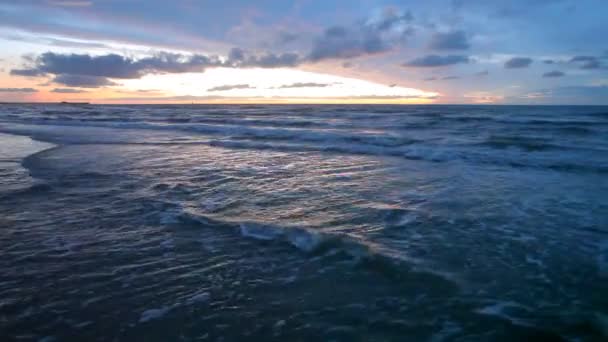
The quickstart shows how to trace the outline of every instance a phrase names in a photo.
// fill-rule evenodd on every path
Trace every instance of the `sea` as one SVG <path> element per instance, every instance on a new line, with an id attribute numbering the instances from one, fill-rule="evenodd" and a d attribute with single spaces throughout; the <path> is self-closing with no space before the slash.
<path id="1" fill-rule="evenodd" d="M 601 341 L 608 339 L 608 107 L 570 106 L 380 105 L 148 105 L 2 104 L 0 108 L 0 341 Z"/>

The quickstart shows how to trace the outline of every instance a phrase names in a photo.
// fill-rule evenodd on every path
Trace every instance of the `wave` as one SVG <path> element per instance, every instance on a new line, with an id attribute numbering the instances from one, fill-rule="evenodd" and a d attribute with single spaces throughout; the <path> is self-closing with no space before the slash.
<path id="1" fill-rule="evenodd" d="M 598 272 L 600 276 L 600 277 L 608 279 L 608 239 L 606 239 L 598 244 L 597 263 Z"/>
<path id="2" fill-rule="evenodd" d="M 567 149 L 565 147 L 550 143 L 548 139 L 520 136 L 492 135 L 478 145 L 501 149 L 515 147 L 527 151 L 542 151 L 556 149 Z"/>
<path id="3" fill-rule="evenodd" d="M 272 150 L 286 152 L 324 152 L 363 155 L 377 155 L 403 157 L 404 152 L 401 148 L 396 148 L 359 144 L 335 144 L 317 145 L 299 144 L 296 142 L 277 143 L 258 141 L 245 140 L 241 141 L 223 140 L 211 140 L 208 145 L 236 149 Z"/>
<path id="4" fill-rule="evenodd" d="M 272 241 L 283 241 L 296 248 L 300 251 L 312 256 L 347 258 L 354 262 L 354 266 L 382 276 L 394 282 L 402 282 L 409 287 L 414 278 L 419 282 L 440 288 L 443 294 L 458 292 L 459 282 L 452 275 L 425 267 L 419 261 L 390 253 L 385 253 L 369 243 L 350 235 L 335 233 L 327 233 L 292 227 L 279 227 L 253 222 L 239 223 L 239 231 L 242 236 L 259 240 Z"/>
<path id="5" fill-rule="evenodd" d="M 19 188 L 15 190 L 5 193 L 0 193 L 0 199 L 5 200 L 9 199 L 13 200 L 17 197 L 37 196 L 43 193 L 47 193 L 53 190 L 53 187 L 47 183 L 41 182 L 42 181 L 37 181 L 24 188 Z"/>
<path id="6" fill-rule="evenodd" d="M 232 127 L 222 133 L 221 127 L 213 126 L 212 131 L 223 137 L 220 139 L 212 137 L 208 140 L 191 137 L 184 139 L 177 135 L 173 138 L 163 133 L 160 141 L 147 141 L 148 137 L 143 138 L 137 134 L 111 134 L 86 130 L 79 134 L 77 130 L 66 134 L 66 130 L 59 130 L 62 126 L 46 129 L 33 126 L 0 129 L 5 132 L 30 136 L 37 140 L 48 141 L 59 144 L 135 144 L 149 145 L 186 144 L 205 145 L 233 149 L 282 151 L 283 152 L 314 152 L 395 157 L 404 159 L 437 162 L 463 161 L 468 163 L 505 166 L 523 168 L 548 169 L 565 172 L 608 173 L 608 161 L 600 158 L 581 158 L 583 152 L 606 156 L 606 150 L 599 148 L 588 148 L 565 146 L 554 144 L 547 139 L 497 135 L 491 136 L 481 143 L 448 145 L 444 144 L 431 144 L 406 137 L 384 136 L 377 134 L 357 135 L 353 133 L 322 130 L 318 131 L 285 129 L 257 129 Z M 121 123 L 118 128 L 163 131 L 175 130 L 173 126 L 166 126 L 145 124 Z M 492 150 L 508 150 L 511 146 L 526 152 L 543 153 L 542 158 L 529 154 L 523 155 L 514 151 L 507 153 L 498 153 Z M 576 159 L 564 159 L 564 150 L 579 154 Z M 115 126 L 103 124 L 92 126 L 101 129 L 111 128 Z M 232 129 L 245 134 L 231 136 Z M 474 147 L 489 147 L 491 150 L 478 149 Z"/>
<path id="7" fill-rule="evenodd" d="M 567 126 L 582 126 L 586 127 L 603 126 L 608 126 L 608 122 L 595 120 L 568 120 L 564 119 L 560 120 L 543 119 L 531 118 L 511 118 L 509 119 L 496 119 L 495 121 L 498 123 L 510 125 L 525 125 L 554 127 Z"/>
<path id="8" fill-rule="evenodd" d="M 168 209 L 159 211 L 159 222 L 162 224 L 187 224 L 202 225 L 208 227 L 230 228 L 238 232 L 242 236 L 248 238 L 265 241 L 285 242 L 303 252 L 314 255 L 333 249 L 339 249 L 343 252 L 353 257 L 361 258 L 369 255 L 371 250 L 363 243 L 348 235 L 336 233 L 331 233 L 316 231 L 299 227 L 290 227 L 278 226 L 257 222 L 238 222 L 222 221 L 197 213 L 193 213 L 183 209 L 178 205 L 170 204 Z M 153 208 L 162 208 L 167 206 L 167 203 L 153 205 Z"/>
<path id="9" fill-rule="evenodd" d="M 173 110 L 157 121 L 137 121 L 133 118 L 120 121 L 106 121 L 106 117 L 98 117 L 99 121 L 70 121 L 58 120 L 52 121 L 31 120 L 32 125 L 6 125 L 2 129 L 10 133 L 29 135 L 37 139 L 60 143 L 71 143 L 182 144 L 199 144 L 234 149 L 266 150 L 296 152 L 322 152 L 342 154 L 385 156 L 434 162 L 448 162 L 456 160 L 472 163 L 550 169 L 567 172 L 608 172 L 608 162 L 603 158 L 573 158 L 556 153 L 564 151 L 603 155 L 607 152 L 596 144 L 586 147 L 575 141 L 555 142 L 557 137 L 545 138 L 531 137 L 523 135 L 493 134 L 480 142 L 463 139 L 451 139 L 459 143 L 449 143 L 436 134 L 422 136 L 413 128 L 404 128 L 417 123 L 406 120 L 402 122 L 377 120 L 384 126 L 394 123 L 393 129 L 379 129 L 380 125 L 373 122 L 375 131 L 354 126 L 342 129 L 331 128 L 289 127 L 290 123 L 283 127 L 262 126 L 266 120 L 248 117 L 242 113 L 232 114 L 240 118 L 227 117 L 217 118 L 210 116 L 201 119 L 214 123 L 181 122 L 180 116 L 188 117 L 187 113 L 177 113 Z M 559 122 L 565 124 L 551 127 L 567 134 L 582 135 L 594 132 L 592 128 L 573 125 L 587 121 L 581 120 L 541 120 L 525 118 L 513 118 L 507 122 Z M 285 119 L 269 118 L 267 123 L 280 125 L 282 121 L 291 122 L 297 126 L 311 118 L 296 118 L 290 113 Z M 488 116 L 458 115 L 451 118 L 458 120 L 482 119 L 487 120 Z M 123 129 L 129 134 L 119 134 L 101 131 L 101 129 Z M 77 128 L 69 132 L 61 127 L 92 128 L 79 133 Z M 166 132 L 158 135 L 154 133 L 143 136 L 140 132 Z M 431 112 L 430 118 L 441 116 L 440 112 Z M 338 119 L 338 126 L 344 124 L 345 116 Z M 336 124 L 334 120 L 326 118 L 326 123 Z M 177 119 L 172 123 L 167 122 L 167 117 Z M 535 153 L 523 155 L 516 150 Z M 510 150 L 505 153 L 491 150 Z M 183 132 L 192 133 L 184 138 Z M 200 120 L 200 116 L 188 120 Z M 371 114 L 357 113 L 364 116 Z"/>
<path id="10" fill-rule="evenodd" d="M 184 210 L 178 205 L 173 204 L 166 210 L 159 212 L 159 223 L 163 225 L 178 225 L 185 224 L 220 229 L 231 229 L 241 236 L 245 238 L 272 243 L 284 243 L 313 258 L 329 258 L 333 260 L 350 260 L 352 266 L 381 275 L 393 281 L 407 281 L 408 286 L 413 277 L 427 279 L 429 284 L 441 287 L 445 293 L 458 291 L 459 282 L 456 278 L 449 274 L 425 267 L 420 261 L 407 257 L 387 252 L 369 242 L 345 233 L 325 232 L 299 227 L 278 226 L 259 222 L 236 222 L 222 221 Z M 155 205 L 155 208 L 166 206 L 165 204 Z"/>
<path id="11" fill-rule="evenodd" d="M 199 124 L 159 124 L 139 122 L 82 122 L 78 123 L 62 121 L 57 121 L 52 123 L 37 121 L 33 121 L 32 124 L 75 127 L 87 127 L 108 128 L 131 129 L 192 132 L 201 134 L 226 136 L 232 139 L 252 139 L 318 142 L 331 142 L 358 143 L 387 147 L 408 145 L 418 141 L 412 138 L 384 133 L 371 133 L 363 131 L 348 131 L 333 129 L 319 130 L 288 128 L 256 127 L 251 127 L 244 125 L 221 125 Z"/>
<path id="12" fill-rule="evenodd" d="M 562 133 L 574 135 L 587 135 L 592 134 L 597 132 L 591 128 L 587 127 L 575 126 L 566 125 L 568 126 L 563 126 L 556 129 L 558 131 Z"/>
<path id="13" fill-rule="evenodd" d="M 239 223 L 239 230 L 241 235 L 245 237 L 261 240 L 282 240 L 297 248 L 299 250 L 308 253 L 317 253 L 322 250 L 332 247 L 344 246 L 345 242 L 336 235 L 332 234 L 325 234 L 301 228 L 293 228 L 277 227 L 254 222 Z"/>
<path id="14" fill-rule="evenodd" d="M 608 112 L 596 112 L 587 114 L 589 116 L 604 118 L 608 118 Z"/>

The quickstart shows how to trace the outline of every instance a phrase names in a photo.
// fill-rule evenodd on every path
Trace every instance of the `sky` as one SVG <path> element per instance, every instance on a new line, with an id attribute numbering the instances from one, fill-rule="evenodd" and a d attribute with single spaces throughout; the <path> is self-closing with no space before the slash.
<path id="1" fill-rule="evenodd" d="M 0 102 L 34 102 L 81 101 L 97 103 L 360 103 L 541 104 L 608 105 L 608 0 L 413 0 L 391 1 L 367 0 L 221 0 L 0 0 Z"/>

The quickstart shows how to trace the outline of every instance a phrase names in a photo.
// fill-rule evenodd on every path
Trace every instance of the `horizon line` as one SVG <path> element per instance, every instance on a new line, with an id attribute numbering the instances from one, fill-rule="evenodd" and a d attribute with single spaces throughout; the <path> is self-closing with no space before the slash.
<path id="1" fill-rule="evenodd" d="M 314 105 L 323 106 L 348 105 L 365 106 L 377 106 L 381 105 L 388 106 L 548 106 L 568 106 L 591 107 L 608 107 L 608 104 L 530 104 L 516 103 L 512 104 L 506 103 L 393 103 L 388 102 L 386 103 L 365 103 L 313 102 L 308 103 L 302 102 L 291 103 L 271 102 L 200 102 L 196 103 L 180 102 L 138 102 L 134 103 L 124 102 L 110 102 L 112 103 L 89 102 L 85 101 L 81 102 L 57 101 L 59 102 L 37 101 L 0 101 L 0 105 L 11 105 L 15 104 L 20 105 L 38 105 L 42 104 L 53 105 L 90 105 L 94 106 L 113 105 L 198 105 L 206 106 L 221 105 L 256 105 L 279 106 L 293 105 L 298 106 Z"/>

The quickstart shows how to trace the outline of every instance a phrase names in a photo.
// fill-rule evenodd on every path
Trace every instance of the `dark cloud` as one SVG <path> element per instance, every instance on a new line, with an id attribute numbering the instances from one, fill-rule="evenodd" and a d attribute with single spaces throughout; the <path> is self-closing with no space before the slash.
<path id="1" fill-rule="evenodd" d="M 232 48 L 229 52 L 228 59 L 234 63 L 241 62 L 245 61 L 246 57 L 246 53 L 243 49 L 237 48 Z"/>
<path id="2" fill-rule="evenodd" d="M 459 76 L 446 76 L 442 77 L 430 77 L 422 79 L 425 81 L 431 81 L 448 80 L 456 80 L 462 78 Z"/>
<path id="3" fill-rule="evenodd" d="M 299 35 L 291 32 L 282 31 L 278 33 L 277 41 L 279 45 L 283 45 L 288 44 L 295 41 L 299 38 Z"/>
<path id="4" fill-rule="evenodd" d="M 69 54 L 65 55 L 48 52 L 39 56 L 35 61 L 36 66 L 35 69 L 45 73 L 54 74 L 61 74 L 82 75 L 103 77 L 128 79 L 139 78 L 148 73 L 179 73 L 200 71 L 209 66 L 221 64 L 218 59 L 200 55 L 185 56 L 180 54 L 166 53 L 159 53 L 154 56 L 142 58 L 137 60 L 127 57 L 115 54 L 111 54 L 99 56 L 92 56 L 84 54 Z"/>
<path id="5" fill-rule="evenodd" d="M 556 78 L 565 76 L 565 73 L 564 73 L 560 71 L 552 71 L 543 74 L 543 77 L 548 78 Z"/>
<path id="6" fill-rule="evenodd" d="M 56 75 L 55 82 L 71 86 L 82 86 L 96 87 L 113 84 L 108 79 L 112 78 L 121 79 L 136 79 L 148 74 L 201 72 L 210 67 L 235 67 L 239 68 L 254 67 L 270 68 L 283 67 L 293 67 L 302 62 L 300 56 L 293 53 L 253 55 L 247 54 L 244 50 L 236 48 L 231 50 L 227 60 L 222 60 L 219 56 L 187 55 L 162 52 L 153 56 L 137 59 L 114 54 L 95 56 L 84 54 L 59 54 L 48 52 L 28 61 L 34 66 L 26 69 L 15 69 L 11 71 L 11 75 L 24 76 L 33 76 Z"/>
<path id="7" fill-rule="evenodd" d="M 281 54 L 267 54 L 260 56 L 250 56 L 247 61 L 248 62 L 241 66 L 252 67 L 272 68 L 285 67 L 292 67 L 296 66 L 301 62 L 298 54 L 292 53 L 285 53 Z"/>
<path id="8" fill-rule="evenodd" d="M 278 54 L 268 53 L 261 55 L 255 55 L 247 54 L 247 52 L 239 48 L 232 48 L 229 53 L 228 60 L 217 66 L 238 67 L 255 67 L 268 68 L 293 67 L 303 62 L 302 61 L 299 55 L 294 53 L 288 53 Z"/>
<path id="9" fill-rule="evenodd" d="M 448 55 L 444 56 L 436 55 L 428 55 L 423 57 L 417 58 L 403 64 L 403 66 L 410 67 L 438 67 L 464 63 L 469 63 L 471 59 L 467 56 L 461 55 Z"/>
<path id="10" fill-rule="evenodd" d="M 225 85 L 213 87 L 207 90 L 207 91 L 211 92 L 220 91 L 226 91 L 236 89 L 255 89 L 255 87 L 253 87 L 248 84 L 237 84 L 235 85 Z"/>
<path id="11" fill-rule="evenodd" d="M 98 76 L 78 75 L 64 74 L 60 74 L 53 78 L 52 82 L 63 85 L 71 87 L 94 88 L 116 85 L 117 84 L 113 82 L 108 79 L 109 78 Z"/>
<path id="12" fill-rule="evenodd" d="M 66 88 L 56 88 L 52 90 L 51 91 L 51 92 L 56 93 L 71 94 L 82 93 L 86 93 L 88 92 L 80 89 Z"/>
<path id="13" fill-rule="evenodd" d="M 504 67 L 508 69 L 522 68 L 526 68 L 530 66 L 531 65 L 533 61 L 531 58 L 525 57 L 514 57 L 505 62 Z"/>
<path id="14" fill-rule="evenodd" d="M 310 88 L 317 87 L 315 88 L 323 87 L 327 87 L 332 85 L 335 83 L 315 83 L 309 82 L 311 83 L 296 83 L 285 85 L 278 86 L 277 89 L 298 88 Z"/>
<path id="15" fill-rule="evenodd" d="M 374 30 L 382 32 L 398 28 L 404 29 L 400 26 L 406 25 L 412 22 L 414 18 L 411 12 L 407 11 L 403 12 L 393 7 L 386 7 L 380 14 L 369 19 L 366 24 L 370 28 Z M 407 27 L 406 29 L 401 32 L 407 32 Z"/>
<path id="16" fill-rule="evenodd" d="M 437 50 L 465 50 L 470 48 L 467 36 L 465 32 L 461 30 L 456 31 L 448 32 L 438 32 L 433 35 L 431 39 L 430 48 Z"/>
<path id="17" fill-rule="evenodd" d="M 413 29 L 409 24 L 413 18 L 410 12 L 403 13 L 391 8 L 387 8 L 380 15 L 370 19 L 365 22 L 361 22 L 351 27 L 339 26 L 334 26 L 326 29 L 321 36 L 314 40 L 312 49 L 307 59 L 314 62 L 327 59 L 343 59 L 378 53 L 387 51 L 404 41 L 407 37 L 413 33 Z"/>
<path id="18" fill-rule="evenodd" d="M 487 70 L 483 70 L 485 71 L 482 71 L 475 73 L 475 76 L 485 76 L 489 75 L 489 71 Z"/>
<path id="19" fill-rule="evenodd" d="M 33 88 L 0 88 L 0 92 L 20 93 L 34 93 L 39 91 Z"/>
<path id="20" fill-rule="evenodd" d="M 13 69 L 10 71 L 10 75 L 16 76 L 33 77 L 38 77 L 43 76 L 46 74 L 45 73 L 36 69 Z"/>
<path id="21" fill-rule="evenodd" d="M 581 69 L 597 69 L 601 68 L 601 64 L 599 58 L 592 56 L 575 56 L 570 60 L 570 64 L 571 63 L 577 64 Z"/>
<path id="22" fill-rule="evenodd" d="M 571 58 L 570 62 L 584 62 L 593 61 L 597 60 L 597 58 L 593 56 L 575 56 Z"/>
<path id="23" fill-rule="evenodd" d="M 545 60 L 543 60 L 543 63 L 546 64 L 553 64 L 557 63 L 553 60 L 549 59 Z"/>
<path id="24" fill-rule="evenodd" d="M 327 29 L 321 37 L 316 39 L 314 43 L 313 48 L 308 58 L 312 61 L 317 61 L 334 58 L 338 59 L 358 57 L 358 56 L 377 53 L 389 50 L 388 45 L 382 40 L 380 36 L 371 32 L 362 32 L 345 28 L 345 27 L 336 26 Z"/>

